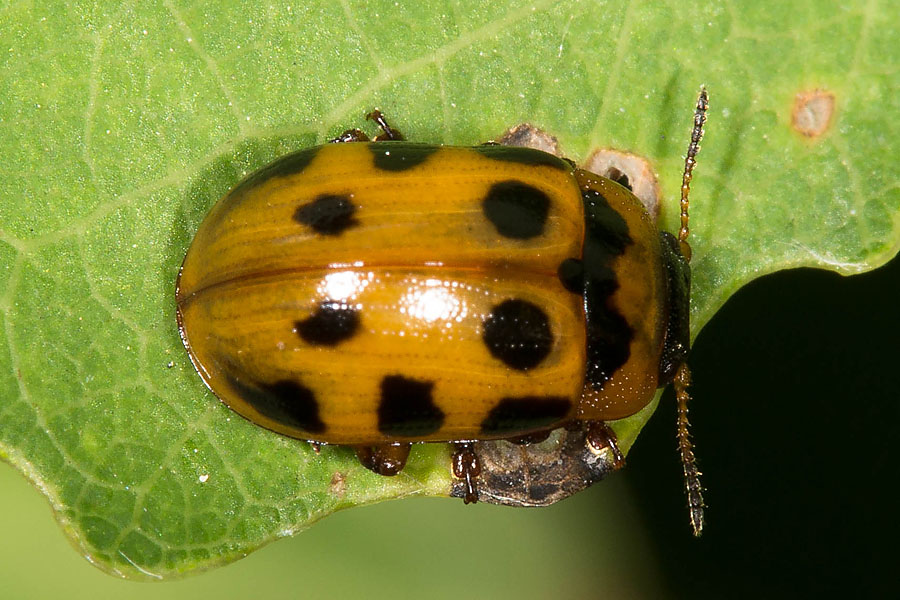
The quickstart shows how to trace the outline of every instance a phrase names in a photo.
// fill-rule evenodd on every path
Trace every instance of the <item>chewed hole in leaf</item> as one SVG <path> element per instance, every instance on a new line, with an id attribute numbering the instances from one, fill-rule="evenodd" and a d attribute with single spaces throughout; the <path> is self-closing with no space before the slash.
<path id="1" fill-rule="evenodd" d="M 634 154 L 611 149 L 600 149 L 593 153 L 585 163 L 584 168 L 589 171 L 610 179 L 631 190 L 644 206 L 654 220 L 658 218 L 660 210 L 660 190 L 658 182 L 651 165 L 646 159 Z"/>

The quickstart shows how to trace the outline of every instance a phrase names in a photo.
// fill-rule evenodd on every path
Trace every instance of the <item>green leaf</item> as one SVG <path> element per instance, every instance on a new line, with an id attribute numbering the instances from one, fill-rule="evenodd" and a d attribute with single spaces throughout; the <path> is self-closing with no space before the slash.
<path id="1" fill-rule="evenodd" d="M 854 274 L 884 264 L 900 247 L 900 197 L 896 170 L 898 19 L 889 2 L 689 4 L 525 2 L 348 2 L 260 3 L 256 8 L 218 3 L 25 3 L 0 7 L 0 329 L 0 454 L 42 489 L 79 550 L 104 570 L 130 577 L 170 576 L 238 558 L 270 540 L 293 533 L 337 509 L 412 494 L 447 495 L 451 485 L 448 448 L 438 444 L 417 446 L 403 475 L 386 479 L 365 471 L 346 448 L 324 447 L 318 456 L 305 444 L 264 431 L 231 413 L 202 386 L 181 346 L 174 320 L 174 279 L 191 237 L 209 207 L 245 174 L 290 150 L 314 144 L 356 125 L 377 105 L 413 140 L 468 144 L 499 137 L 508 127 L 526 120 L 557 136 L 566 156 L 584 161 L 596 147 L 610 147 L 647 157 L 660 178 L 665 228 L 675 228 L 680 176 L 697 89 L 704 82 L 711 92 L 711 111 L 692 191 L 693 334 L 740 285 L 774 270 L 806 264 Z M 791 116 L 798 94 L 819 90 L 834 98 L 834 113 L 815 138 L 800 133 Z M 614 425 L 628 448 L 653 408 Z M 818 104 L 800 113 L 817 122 Z"/>

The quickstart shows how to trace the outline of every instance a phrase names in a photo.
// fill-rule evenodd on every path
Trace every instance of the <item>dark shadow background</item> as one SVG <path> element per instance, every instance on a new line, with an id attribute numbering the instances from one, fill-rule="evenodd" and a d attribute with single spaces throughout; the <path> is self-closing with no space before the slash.
<path id="1" fill-rule="evenodd" d="M 707 529 L 699 541 L 690 536 L 674 439 L 674 398 L 670 389 L 630 454 L 625 472 L 647 524 L 649 538 L 655 542 L 672 597 L 725 598 L 817 596 L 884 597 L 896 595 L 900 537 L 897 430 L 900 423 L 900 394 L 897 389 L 900 336 L 900 260 L 895 258 L 888 266 L 868 274 L 847 278 L 828 272 L 805 269 L 779 273 L 757 280 L 734 295 L 698 336 L 692 355 L 693 380 L 691 420 L 706 491 Z"/>

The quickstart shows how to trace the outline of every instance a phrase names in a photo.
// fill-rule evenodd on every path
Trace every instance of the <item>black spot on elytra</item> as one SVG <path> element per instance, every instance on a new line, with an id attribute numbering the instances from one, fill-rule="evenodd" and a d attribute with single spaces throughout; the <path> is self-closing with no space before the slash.
<path id="1" fill-rule="evenodd" d="M 587 355 L 587 380 L 598 390 L 628 360 L 634 332 L 625 319 L 611 303 L 611 297 L 620 286 L 612 264 L 633 242 L 626 222 L 622 216 L 612 208 L 600 192 L 595 190 L 584 190 L 583 195 L 586 225 L 583 261 L 585 271 L 584 294 L 586 309 Z"/>
<path id="2" fill-rule="evenodd" d="M 413 168 L 421 164 L 441 147 L 425 144 L 414 144 L 403 142 L 375 142 L 368 145 L 373 155 L 375 168 L 389 171 L 398 172 Z"/>
<path id="3" fill-rule="evenodd" d="M 568 415 L 572 407 L 572 403 L 570 399 L 560 396 L 524 396 L 503 398 L 491 411 L 481 424 L 481 431 L 486 434 L 513 434 L 549 428 L 557 424 Z"/>
<path id="4" fill-rule="evenodd" d="M 380 432 L 386 435 L 401 437 L 416 437 L 428 435 L 440 429 L 444 421 L 444 412 L 434 404 L 432 396 L 433 382 L 415 380 L 398 375 L 385 376 L 381 383 L 381 397 L 378 409 L 378 427 Z"/>
<path id="5" fill-rule="evenodd" d="M 564 171 L 571 171 L 572 167 L 568 162 L 551 154 L 532 148 L 501 145 L 484 145 L 472 148 L 487 158 L 531 166 L 549 166 Z"/>
<path id="6" fill-rule="evenodd" d="M 583 261 L 579 259 L 568 258 L 560 263 L 557 272 L 558 277 L 563 285 L 568 291 L 579 294 L 583 294 L 584 288 L 584 268 Z"/>
<path id="7" fill-rule="evenodd" d="M 322 194 L 313 201 L 300 207 L 295 211 L 294 220 L 302 224 L 310 227 L 316 232 L 323 235 L 335 236 L 358 223 L 353 216 L 357 208 L 351 203 L 349 195 Z"/>
<path id="8" fill-rule="evenodd" d="M 243 400 L 263 415 L 281 424 L 299 429 L 310 434 L 319 434 L 325 431 L 326 427 L 319 415 L 319 407 L 312 390 L 295 380 L 282 380 L 272 383 L 248 383 L 228 375 L 229 382 Z"/>
<path id="9" fill-rule="evenodd" d="M 296 322 L 295 326 L 300 337 L 309 344 L 325 346 L 333 346 L 352 337 L 358 330 L 360 322 L 358 311 L 354 308 L 339 302 L 322 302 L 314 313 L 306 319 Z"/>
<path id="10" fill-rule="evenodd" d="M 483 325 L 483 340 L 492 355 L 510 367 L 519 370 L 527 370 L 540 364 L 550 352 L 554 342 L 548 318 L 545 312 L 533 303 L 519 299 L 509 299 L 494 307 Z"/>
<path id="11" fill-rule="evenodd" d="M 550 199 L 544 192 L 532 186 L 516 180 L 510 180 L 494 184 L 490 189 L 482 204 L 483 212 L 502 236 L 515 239 L 528 239 L 538 236 L 542 233 L 549 213 Z"/>
<path id="12" fill-rule="evenodd" d="M 597 248 L 596 253 L 606 256 L 613 257 L 623 254 L 626 248 L 633 243 L 627 223 L 621 215 L 611 207 L 606 199 L 598 190 L 587 190 L 582 193 L 585 210 L 587 237 L 586 243 L 589 242 Z"/>

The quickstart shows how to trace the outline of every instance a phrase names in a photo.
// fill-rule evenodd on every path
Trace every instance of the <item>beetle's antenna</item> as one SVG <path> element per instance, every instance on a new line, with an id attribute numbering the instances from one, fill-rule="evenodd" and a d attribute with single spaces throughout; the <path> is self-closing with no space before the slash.
<path id="1" fill-rule="evenodd" d="M 685 361 L 679 366 L 673 382 L 677 403 L 677 443 L 683 470 L 689 513 L 694 535 L 700 537 L 704 524 L 704 504 L 700 479 L 701 473 L 696 464 L 689 428 L 688 411 L 688 404 L 690 397 L 688 390 L 691 378 L 689 367 Z M 700 142 L 703 136 L 707 115 L 709 99 L 705 86 L 701 86 L 694 115 L 694 121 L 690 142 L 686 156 L 681 189 L 681 225 L 678 236 L 682 254 L 688 262 L 691 258 L 691 248 L 687 240 L 689 233 L 689 196 L 692 173 L 696 163 L 696 157 L 700 150 Z"/>
<path id="2" fill-rule="evenodd" d="M 690 396 L 687 389 L 690 384 L 690 371 L 686 363 L 682 363 L 677 372 L 673 383 L 676 395 L 677 405 L 677 436 L 678 448 L 683 470 L 689 513 L 694 535 L 700 537 L 704 523 L 704 503 L 700 478 L 701 473 L 697 467 L 689 430 L 688 411 L 688 403 Z"/>
<path id="3" fill-rule="evenodd" d="M 681 225 L 678 236 L 682 253 L 689 262 L 691 255 L 691 250 L 687 240 L 689 233 L 689 199 L 690 185 L 692 178 L 692 172 L 696 164 L 696 156 L 700 150 L 700 142 L 704 133 L 703 128 L 707 118 L 706 114 L 708 109 L 708 93 L 705 86 L 701 86 L 700 93 L 697 102 L 694 117 L 694 123 L 691 135 L 691 139 L 686 156 L 681 189 Z"/>

